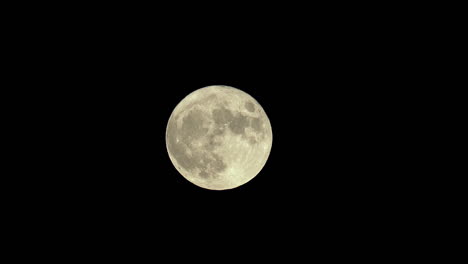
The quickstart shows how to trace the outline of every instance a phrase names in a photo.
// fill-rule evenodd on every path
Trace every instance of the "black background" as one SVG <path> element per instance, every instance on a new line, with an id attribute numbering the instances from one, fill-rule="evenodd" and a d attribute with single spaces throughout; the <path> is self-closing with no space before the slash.
<path id="1" fill-rule="evenodd" d="M 388 25 L 371 15 L 364 18 L 332 7 L 327 13 L 261 12 L 267 16 L 257 17 L 259 11 L 248 15 L 240 11 L 227 12 L 217 16 L 211 13 L 181 19 L 185 14 L 172 18 L 146 13 L 100 11 L 86 15 L 64 12 L 44 23 L 28 25 L 30 37 L 24 44 L 29 68 L 37 73 L 29 79 L 39 85 L 27 94 L 42 110 L 31 114 L 36 121 L 34 137 L 39 141 L 35 154 L 41 157 L 35 168 L 41 176 L 28 181 L 36 196 L 29 203 L 36 211 L 35 217 L 64 232 L 65 240 L 71 234 L 107 242 L 131 239 L 150 247 L 160 238 L 167 245 L 200 245 L 200 237 L 212 241 L 208 246 L 214 248 L 219 240 L 244 241 L 240 248 L 252 249 L 250 244 L 301 239 L 310 240 L 304 247 L 344 243 L 350 247 L 362 239 L 365 245 L 395 230 L 399 220 L 391 213 L 400 202 L 399 193 L 391 188 L 402 183 L 391 163 L 399 161 L 393 155 L 394 131 L 387 106 L 392 104 L 393 94 L 399 92 L 394 76 L 401 75 L 397 44 L 388 35 Z M 263 170 L 250 182 L 236 189 L 221 191 L 205 190 L 190 183 L 177 172 L 168 156 L 165 143 L 165 129 L 172 110 L 190 92 L 209 85 L 227 85 L 241 89 L 257 99 L 269 116 L 273 131 L 273 144 L 270 156 Z"/>

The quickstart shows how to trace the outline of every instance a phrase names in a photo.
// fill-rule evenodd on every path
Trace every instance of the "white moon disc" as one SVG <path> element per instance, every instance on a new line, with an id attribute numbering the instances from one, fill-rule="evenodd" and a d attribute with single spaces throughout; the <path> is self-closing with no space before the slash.
<path id="1" fill-rule="evenodd" d="M 189 94 L 176 106 L 169 119 L 166 131 L 166 145 L 169 156 L 173 164 L 183 177 L 199 187 L 214 190 L 222 190 L 235 188 L 248 182 L 260 172 L 269 157 L 272 145 L 272 131 L 270 122 L 262 107 L 253 97 L 238 89 L 227 86 L 209 86 L 197 90 Z"/>

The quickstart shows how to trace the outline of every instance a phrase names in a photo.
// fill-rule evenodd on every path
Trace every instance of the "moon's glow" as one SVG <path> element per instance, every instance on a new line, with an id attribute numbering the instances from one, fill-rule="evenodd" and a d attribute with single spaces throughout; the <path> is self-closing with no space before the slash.
<path id="1" fill-rule="evenodd" d="M 247 182 L 257 175 L 263 167 L 270 153 L 272 142 L 272 134 L 270 122 L 263 109 L 254 98 L 238 89 L 225 86 L 210 86 L 195 91 L 182 100 L 174 110 L 169 120 L 166 132 L 166 142 L 169 155 L 175 167 L 186 179 L 203 188 L 218 190 L 235 188 Z"/>

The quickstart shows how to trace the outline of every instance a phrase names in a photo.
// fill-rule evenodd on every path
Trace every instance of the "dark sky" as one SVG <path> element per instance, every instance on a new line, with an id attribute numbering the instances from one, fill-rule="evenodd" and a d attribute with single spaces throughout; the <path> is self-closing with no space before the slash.
<path id="1" fill-rule="evenodd" d="M 253 234 L 266 238 L 282 235 L 289 237 L 320 237 L 325 244 L 333 242 L 333 236 L 352 240 L 363 230 L 369 231 L 393 216 L 387 212 L 394 210 L 394 201 L 399 199 L 392 187 L 405 184 L 400 175 L 391 164 L 399 159 L 393 154 L 396 134 L 389 119 L 390 112 L 399 107 L 389 108 L 394 93 L 401 93 L 401 84 L 393 78 L 400 70 L 395 64 L 395 50 L 381 43 L 388 43 L 372 23 L 316 17 L 307 22 L 305 16 L 292 16 L 297 23 L 283 23 L 278 19 L 240 26 L 235 19 L 216 28 L 214 21 L 193 25 L 189 20 L 177 25 L 167 20 L 136 16 L 133 23 L 108 24 L 109 20 L 94 23 L 70 25 L 36 34 L 37 50 L 31 53 L 33 63 L 28 66 L 37 70 L 37 76 L 28 76 L 44 88 L 29 93 L 31 100 L 42 96 L 41 113 L 31 113 L 41 120 L 34 129 L 45 134 L 46 141 L 38 135 L 43 148 L 36 154 L 48 161 L 37 164 L 46 176 L 31 180 L 31 187 L 44 186 L 36 190 L 38 199 L 31 202 L 31 208 L 40 208 L 39 215 L 60 215 L 62 222 L 76 226 L 76 232 L 108 232 L 110 236 L 131 236 L 132 230 L 155 238 L 165 230 L 187 234 L 179 243 L 196 243 L 197 237 L 247 239 Z M 273 132 L 273 145 L 269 159 L 260 174 L 250 182 L 236 189 L 225 191 L 210 191 L 192 185 L 177 172 L 169 159 L 165 144 L 165 126 L 173 109 L 190 92 L 209 85 L 227 85 L 241 89 L 257 99 L 269 116 Z"/>

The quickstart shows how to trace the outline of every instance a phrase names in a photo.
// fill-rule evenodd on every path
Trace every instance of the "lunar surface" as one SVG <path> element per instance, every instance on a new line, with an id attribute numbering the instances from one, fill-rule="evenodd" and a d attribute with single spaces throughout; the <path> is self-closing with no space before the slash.
<path id="1" fill-rule="evenodd" d="M 272 145 L 272 131 L 270 122 L 262 107 L 253 97 L 238 89 L 227 86 L 210 86 L 196 90 L 188 95 L 176 106 L 169 119 L 166 131 L 166 146 L 171 161 L 180 174 L 189 181 L 200 187 L 212 190 L 222 190 L 235 188 L 246 183 L 256 176 L 264 166 L 269 156 Z"/>

